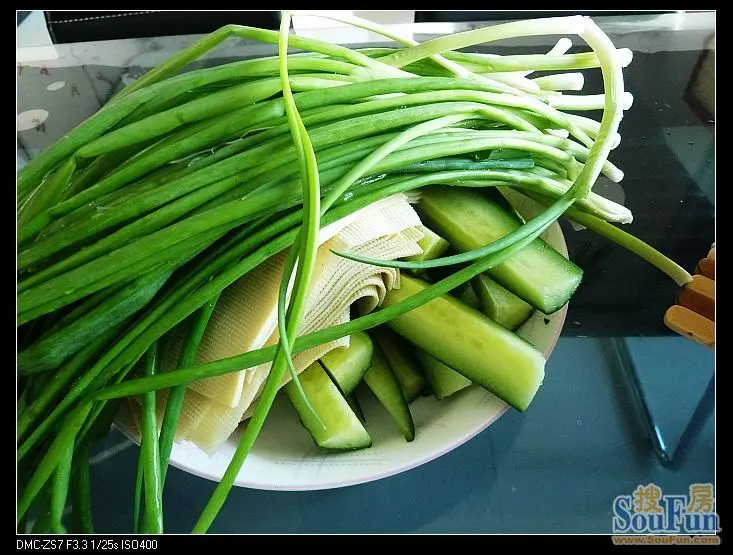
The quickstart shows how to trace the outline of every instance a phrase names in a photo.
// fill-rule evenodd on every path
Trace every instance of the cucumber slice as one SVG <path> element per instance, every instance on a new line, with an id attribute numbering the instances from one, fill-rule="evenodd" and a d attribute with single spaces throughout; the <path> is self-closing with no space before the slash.
<path id="1" fill-rule="evenodd" d="M 424 250 L 421 254 L 405 257 L 406 261 L 416 261 L 431 260 L 442 256 L 450 247 L 450 243 L 430 229 L 421 225 L 419 228 L 424 234 L 423 238 L 418 241 L 418 245 Z M 415 269 L 410 272 L 416 276 L 425 279 L 429 279 L 429 270 L 423 270 Z"/>
<path id="2" fill-rule="evenodd" d="M 380 348 L 375 346 L 374 355 L 371 366 L 364 375 L 363 380 L 394 420 L 408 442 L 413 441 L 415 434 L 415 427 L 409 407 L 403 395 L 397 380 L 388 365 Z"/>
<path id="3" fill-rule="evenodd" d="M 366 418 L 359 402 L 357 396 L 355 392 L 353 392 L 348 395 L 345 398 L 347 402 L 356 415 L 362 423 L 366 422 Z"/>
<path id="4" fill-rule="evenodd" d="M 373 329 L 369 331 L 381 350 L 388 364 L 398 382 L 406 402 L 410 403 L 419 396 L 426 384 L 426 379 L 421 369 L 414 359 L 414 348 L 402 338 L 390 330 L 383 327 Z"/>
<path id="5" fill-rule="evenodd" d="M 482 247 L 508 234 L 519 227 L 523 222 L 479 192 L 464 187 L 432 186 L 424 189 L 418 209 L 424 222 L 446 238 L 454 248 L 462 252 Z M 537 239 L 506 261 L 488 271 L 491 277 L 525 301 L 546 314 L 553 313 L 566 304 L 579 285 L 582 277 L 582 270 L 541 239 Z"/>
<path id="6" fill-rule="evenodd" d="M 293 382 L 289 382 L 284 389 L 293 406 L 296 410 L 303 425 L 309 432 L 314 441 L 319 447 L 336 450 L 352 450 L 371 447 L 372 441 L 368 433 L 337 387 L 319 363 L 315 362 L 298 375 L 300 383 L 311 405 L 323 423 L 323 427 L 308 409 Z"/>
<path id="7" fill-rule="evenodd" d="M 387 325 L 415 345 L 474 382 L 480 385 L 520 411 L 526 410 L 544 379 L 544 356 L 528 342 L 495 322 L 482 313 L 471 308 L 449 295 L 443 296 L 392 319 Z M 387 293 L 383 306 L 388 307 L 424 290 L 429 284 L 421 280 L 402 274 L 400 287 Z"/>
<path id="8" fill-rule="evenodd" d="M 420 349 L 416 349 L 416 357 L 422 366 L 428 381 L 432 388 L 436 399 L 441 400 L 471 385 L 471 381 L 445 364 Z"/>
<path id="9" fill-rule="evenodd" d="M 466 283 L 464 288 L 458 293 L 457 297 L 460 301 L 469 306 L 477 310 L 481 310 L 482 308 L 481 302 L 476 292 L 470 283 Z"/>
<path id="10" fill-rule="evenodd" d="M 418 229 L 424 233 L 423 238 L 418 241 L 418 245 L 422 248 L 423 252 L 421 254 L 405 257 L 406 261 L 420 261 L 438 258 L 446 252 L 450 248 L 450 243 L 432 230 L 422 224 Z"/>
<path id="11" fill-rule="evenodd" d="M 481 311 L 498 323 L 510 330 L 515 330 L 529 318 L 534 313 L 534 307 L 524 301 L 486 275 L 482 274 L 475 277 L 471 282 L 477 297 L 480 301 Z"/>
<path id="12" fill-rule="evenodd" d="M 349 395 L 356 387 L 371 364 L 373 353 L 373 345 L 369 336 L 364 331 L 358 331 L 351 334 L 349 347 L 340 347 L 330 351 L 320 359 L 321 364 L 331 377 L 344 395 Z"/>

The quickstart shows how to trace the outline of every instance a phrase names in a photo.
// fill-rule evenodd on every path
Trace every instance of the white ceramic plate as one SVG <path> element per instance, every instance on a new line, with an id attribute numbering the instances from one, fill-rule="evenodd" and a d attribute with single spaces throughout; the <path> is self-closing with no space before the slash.
<path id="1" fill-rule="evenodd" d="M 362 395 L 359 399 L 366 417 L 366 427 L 374 441 L 372 447 L 354 452 L 330 453 L 316 447 L 308 433 L 300 424 L 296 413 L 285 399 L 278 397 L 254 446 L 235 481 L 236 486 L 272 490 L 312 490 L 336 488 L 373 481 L 405 471 L 430 461 L 456 448 L 489 426 L 510 408 L 495 396 L 476 386 L 472 386 L 438 402 L 434 397 L 419 397 L 410 406 L 415 425 L 415 439 L 408 443 L 391 419 L 373 396 Z M 239 430 L 211 458 L 189 441 L 174 445 L 170 464 L 192 474 L 218 482 L 224 474 L 241 435 Z M 565 319 L 566 307 L 550 316 L 535 313 L 517 332 L 549 357 L 559 336 Z M 567 257 L 567 248 L 559 225 L 554 224 L 542 237 Z M 533 201 L 515 205 L 526 217 L 534 210 Z M 118 420 L 118 426 L 133 440 L 137 439 L 129 426 Z"/>

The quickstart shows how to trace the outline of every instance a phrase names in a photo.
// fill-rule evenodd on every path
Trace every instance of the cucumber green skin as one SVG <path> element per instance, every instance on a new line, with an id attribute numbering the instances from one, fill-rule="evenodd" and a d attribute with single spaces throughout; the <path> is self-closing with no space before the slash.
<path id="1" fill-rule="evenodd" d="M 420 349 L 416 349 L 416 357 L 422 366 L 428 381 L 433 389 L 435 398 L 439 400 L 443 399 L 471 385 L 471 381 L 464 376 L 430 355 Z"/>
<path id="2" fill-rule="evenodd" d="M 510 233 L 522 224 L 516 217 L 479 192 L 464 187 L 432 186 L 425 188 L 418 207 L 421 218 L 424 222 L 446 238 L 456 250 L 463 252 L 480 248 Z M 581 282 L 582 270 L 541 239 L 537 239 L 506 261 L 488 271 L 490 276 L 513 293 L 545 314 L 551 314 L 566 304 Z"/>
<path id="3" fill-rule="evenodd" d="M 482 313 L 471 308 L 448 294 L 438 298 L 393 319 L 387 323 L 389 327 L 429 354 L 494 394 L 510 405 L 521 411 L 527 409 L 543 380 L 545 360 L 543 354 L 522 338 L 492 320 Z M 400 289 L 394 289 L 387 293 L 383 306 L 388 307 L 424 290 L 430 284 L 403 274 Z"/>
<path id="4" fill-rule="evenodd" d="M 18 354 L 17 364 L 19 373 L 32 373 L 55 368 L 69 357 L 99 337 L 137 312 L 151 300 L 169 278 L 170 272 L 162 274 L 142 276 L 101 303 L 86 314 L 31 346 Z"/>
<path id="5" fill-rule="evenodd" d="M 480 301 L 481 311 L 495 321 L 510 330 L 515 330 L 533 314 L 534 308 L 483 273 L 472 280 L 472 285 L 477 297 Z"/>
<path id="6" fill-rule="evenodd" d="M 410 403 L 420 395 L 427 382 L 421 368 L 415 361 L 412 346 L 399 336 L 390 330 L 382 327 L 369 330 L 374 340 L 381 349 L 386 361 L 397 380 L 406 402 Z"/>
<path id="7" fill-rule="evenodd" d="M 318 447 L 336 450 L 352 450 L 371 447 L 372 441 L 368 433 L 337 387 L 319 363 L 315 362 L 297 376 L 307 398 L 324 425 L 320 425 L 313 415 L 307 408 L 294 383 L 290 382 L 283 388 L 293 406 L 296 410 L 303 425 L 309 432 Z"/>
<path id="8" fill-rule="evenodd" d="M 322 365 L 344 395 L 350 395 L 361 381 L 364 374 L 372 363 L 374 349 L 371 338 L 364 331 L 358 331 L 351 334 L 349 347 L 340 347 L 329 352 L 320 359 Z"/>
<path id="9" fill-rule="evenodd" d="M 413 441 L 415 436 L 415 425 L 409 407 L 404 397 L 396 378 L 389 367 L 380 348 L 376 345 L 372 364 L 363 377 L 365 383 L 394 420 L 405 438 L 409 442 Z"/>

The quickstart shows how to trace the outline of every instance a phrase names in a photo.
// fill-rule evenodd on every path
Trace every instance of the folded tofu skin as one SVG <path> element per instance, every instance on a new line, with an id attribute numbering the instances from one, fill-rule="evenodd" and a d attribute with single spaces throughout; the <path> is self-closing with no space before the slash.
<path id="1" fill-rule="evenodd" d="M 301 333 L 305 334 L 349 321 L 352 304 L 362 314 L 380 307 L 387 291 L 399 286 L 399 270 L 366 265 L 337 256 L 334 252 L 348 252 L 388 259 L 396 259 L 422 253 L 418 243 L 423 236 L 417 214 L 405 194 L 396 194 L 371 205 L 321 230 L 316 270 L 313 280 Z M 212 315 L 198 351 L 195 363 L 200 364 L 245 353 L 277 342 L 277 297 L 287 253 L 281 252 L 268 259 L 223 292 Z M 242 420 L 251 415 L 271 367 L 271 362 L 253 368 L 191 383 L 186 394 L 176 434 L 177 441 L 190 441 L 208 453 L 212 453 L 230 437 Z M 297 372 L 303 371 L 315 361 L 334 348 L 348 346 L 350 339 L 346 336 L 297 354 L 293 359 Z M 175 368 L 185 334 L 182 329 L 161 354 L 161 371 L 169 371 Z M 163 418 L 167 398 L 160 394 L 157 398 L 159 421 Z M 287 373 L 283 385 L 292 378 Z"/>

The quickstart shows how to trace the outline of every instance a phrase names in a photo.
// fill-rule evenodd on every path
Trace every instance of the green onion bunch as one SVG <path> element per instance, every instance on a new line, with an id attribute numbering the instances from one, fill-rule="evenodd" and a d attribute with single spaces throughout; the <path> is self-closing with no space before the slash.
<path id="1" fill-rule="evenodd" d="M 162 493 L 177 422 L 188 383 L 274 361 L 265 388 L 228 468 L 192 531 L 206 532 L 214 520 L 260 430 L 287 370 L 294 374 L 291 355 L 339 337 L 374 327 L 440 296 L 514 255 L 564 214 L 639 254 L 682 285 L 691 277 L 675 263 L 613 224 L 632 221 L 629 210 L 591 191 L 600 174 L 618 182 L 624 175 L 607 157 L 620 144 L 619 125 L 632 97 L 624 88 L 622 68 L 631 61 L 631 52 L 616 47 L 591 19 L 579 16 L 512 22 L 445 36 L 419 44 L 359 18 L 340 19 L 396 41 L 398 47 L 357 50 L 289 34 L 290 15 L 285 13 L 279 32 L 230 24 L 203 38 L 120 91 L 106 105 L 20 169 L 17 178 L 17 242 L 18 406 L 17 410 L 18 526 L 34 515 L 36 532 L 65 532 L 62 516 L 67 497 L 71 497 L 73 532 L 93 532 L 88 453 L 93 442 L 106 435 L 124 397 L 139 396 L 141 403 L 141 447 L 134 499 L 134 531 L 164 532 Z M 343 324 L 302 336 L 298 334 L 314 267 L 319 229 L 385 197 L 433 184 L 472 187 L 510 187 L 539 201 L 547 207 L 513 233 L 474 251 L 423 262 L 389 261 L 344 255 L 365 263 L 404 269 L 459 265 L 459 270 L 407 300 Z M 220 292 L 270 257 L 288 248 L 289 255 L 278 301 L 279 344 L 195 367 L 197 349 Z M 549 53 L 503 56 L 466 53 L 474 45 L 533 35 L 578 35 L 591 50 L 568 55 L 570 41 L 563 37 Z M 278 45 L 278 55 L 187 71 L 186 66 L 230 36 Z M 171 329 L 183 327 L 187 334 L 176 370 L 159 374 L 157 353 Z M 582 69 L 602 71 L 603 95 L 572 94 L 583 87 Z M 156 421 L 156 391 L 169 389 L 163 422 Z M 604 110 L 600 122 L 582 115 L 586 110 Z"/>

